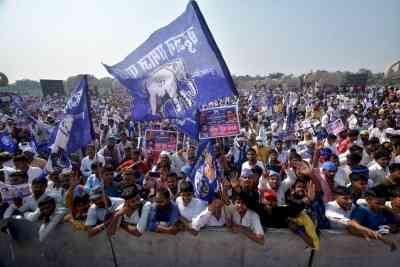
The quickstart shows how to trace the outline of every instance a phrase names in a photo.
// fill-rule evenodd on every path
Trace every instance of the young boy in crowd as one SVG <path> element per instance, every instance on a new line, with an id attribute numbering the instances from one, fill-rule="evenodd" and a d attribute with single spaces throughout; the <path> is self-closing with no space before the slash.
<path id="1" fill-rule="evenodd" d="M 261 224 L 259 216 L 256 212 L 248 208 L 250 199 L 246 193 L 242 191 L 234 197 L 234 208 L 232 209 L 231 222 L 230 228 L 233 233 L 238 233 L 242 234 L 248 238 L 260 244 L 264 244 L 264 231 Z"/>

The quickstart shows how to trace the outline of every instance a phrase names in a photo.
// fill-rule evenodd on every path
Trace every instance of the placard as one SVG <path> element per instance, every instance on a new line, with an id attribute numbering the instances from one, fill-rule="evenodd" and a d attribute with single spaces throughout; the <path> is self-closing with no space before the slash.
<path id="1" fill-rule="evenodd" d="M 231 106 L 226 106 L 215 108 L 205 109 L 199 112 L 199 139 L 209 139 L 213 138 L 222 137 L 235 136 L 240 134 L 240 126 L 238 112 L 238 108 L 236 104 Z"/>
<path id="2" fill-rule="evenodd" d="M 146 151 L 156 152 L 167 151 L 171 152 L 176 151 L 177 147 L 177 132 L 175 131 L 153 130 L 146 130 L 145 133 L 144 143 Z"/>
<path id="3" fill-rule="evenodd" d="M 341 119 L 338 119 L 333 122 L 329 123 L 327 126 L 327 131 L 328 133 L 332 133 L 336 135 L 337 135 L 345 129 L 345 127 Z"/>
<path id="4" fill-rule="evenodd" d="M 14 185 L 7 184 L 2 182 L 0 182 L 0 191 L 3 201 L 11 203 L 16 197 L 24 198 L 31 195 L 30 185 L 28 184 Z"/>

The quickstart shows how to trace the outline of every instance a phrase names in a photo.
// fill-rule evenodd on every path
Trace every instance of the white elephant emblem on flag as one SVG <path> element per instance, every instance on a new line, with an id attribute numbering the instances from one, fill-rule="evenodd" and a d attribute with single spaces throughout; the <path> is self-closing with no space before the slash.
<path id="1" fill-rule="evenodd" d="M 64 151 L 67 147 L 74 119 L 75 118 L 71 115 L 66 115 L 60 123 L 56 137 L 54 144 L 60 148 L 64 149 Z"/>
<path id="2" fill-rule="evenodd" d="M 148 79 L 145 80 L 144 87 L 149 96 L 149 101 L 151 109 L 151 114 L 154 115 L 159 114 L 165 117 L 166 109 L 167 105 L 172 107 L 176 114 L 181 113 L 193 106 L 194 99 L 197 95 L 198 92 L 194 82 L 187 74 L 182 60 L 178 59 L 178 60 L 165 64 L 160 67 L 151 74 Z"/>

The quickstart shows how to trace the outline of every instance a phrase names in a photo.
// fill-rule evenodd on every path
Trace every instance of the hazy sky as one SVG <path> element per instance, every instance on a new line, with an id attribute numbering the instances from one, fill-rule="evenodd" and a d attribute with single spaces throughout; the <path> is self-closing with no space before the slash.
<path id="1" fill-rule="evenodd" d="M 197 0 L 199 5 L 217 42 L 232 74 L 265 74 L 278 71 L 298 74 L 318 69 L 356 71 L 362 66 L 381 73 L 390 62 L 400 59 L 400 0 L 224 0 Z M 144 41 L 155 30 L 166 25 L 183 12 L 188 1 L 184 0 L 0 0 L 0 71 L 5 73 L 11 81 L 23 78 L 38 79 L 42 78 L 63 79 L 75 74 L 84 73 L 94 74 L 98 77 L 109 76 L 100 62 L 112 65 L 120 61 Z"/>

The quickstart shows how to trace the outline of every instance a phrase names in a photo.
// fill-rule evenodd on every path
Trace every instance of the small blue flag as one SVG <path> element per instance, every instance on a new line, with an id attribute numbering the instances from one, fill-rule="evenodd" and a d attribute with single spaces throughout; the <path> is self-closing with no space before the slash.
<path id="1" fill-rule="evenodd" d="M 121 62 L 113 66 L 104 65 L 108 72 L 128 88 L 134 97 L 133 104 L 133 119 L 137 121 L 159 120 L 167 118 L 181 120 L 176 126 L 197 140 L 197 133 L 193 134 L 187 129 L 195 130 L 197 126 L 196 119 L 197 111 L 202 106 L 212 101 L 229 96 L 238 95 L 229 71 L 201 12 L 195 1 L 189 1 L 185 12 L 168 25 L 156 31 L 140 46 L 130 54 Z"/>
<path id="2" fill-rule="evenodd" d="M 16 143 L 13 139 L 11 135 L 6 131 L 0 133 L 0 150 L 2 151 L 6 151 L 13 154 L 16 150 Z"/>
<path id="3" fill-rule="evenodd" d="M 58 148 L 62 148 L 66 153 L 68 155 L 79 149 L 86 147 L 95 137 L 90 112 L 90 102 L 89 98 L 87 77 L 85 74 L 76 89 L 71 94 L 64 109 L 63 118 L 59 124 L 54 143 Z"/>

